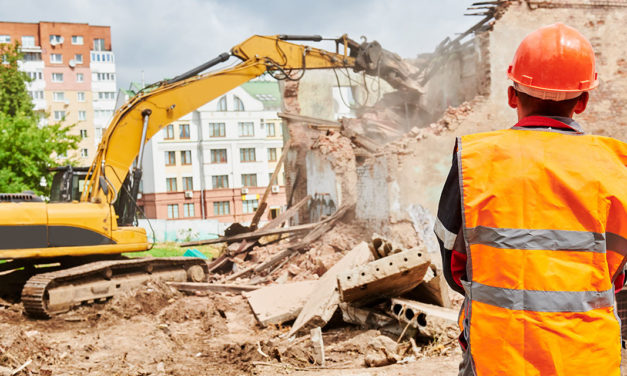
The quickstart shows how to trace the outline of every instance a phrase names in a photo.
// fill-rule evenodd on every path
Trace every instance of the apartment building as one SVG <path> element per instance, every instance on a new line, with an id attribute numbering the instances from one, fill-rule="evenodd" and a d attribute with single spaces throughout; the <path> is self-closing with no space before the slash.
<path id="1" fill-rule="evenodd" d="M 115 57 L 111 48 L 111 34 L 109 26 L 96 26 L 80 23 L 46 22 L 30 23 L 8 22 L 0 22 L 0 43 L 20 43 L 24 57 L 19 67 L 33 79 L 27 86 L 29 93 L 33 99 L 34 109 L 42 114 L 42 125 L 55 123 L 76 124 L 71 132 L 81 136 L 78 150 L 72 155 L 58 157 L 62 159 L 68 158 L 78 160 L 79 165 L 88 166 L 94 156 L 103 133 L 110 121 L 115 107 L 116 83 Z"/>
<path id="2" fill-rule="evenodd" d="M 215 219 L 225 223 L 250 221 L 267 186 L 280 157 L 283 143 L 282 123 L 277 114 L 280 108 L 280 97 L 278 83 L 274 80 L 260 79 L 243 84 L 166 127 L 151 139 L 145 150 L 142 186 L 142 197 L 139 202 L 148 218 L 165 219 Z M 269 209 L 263 219 L 275 217 L 285 206 L 284 178 L 282 168 L 272 185 L 268 201 Z"/>

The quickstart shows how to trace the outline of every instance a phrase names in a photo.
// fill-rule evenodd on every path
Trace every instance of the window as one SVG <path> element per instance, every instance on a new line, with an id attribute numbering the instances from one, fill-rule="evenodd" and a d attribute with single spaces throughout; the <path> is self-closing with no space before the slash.
<path id="1" fill-rule="evenodd" d="M 24 53 L 24 61 L 40 61 L 42 60 L 40 52 L 28 52 Z"/>
<path id="2" fill-rule="evenodd" d="M 43 79 L 43 75 L 42 72 L 26 72 L 31 80 L 41 80 Z"/>
<path id="3" fill-rule="evenodd" d="M 0 43 L 11 43 L 11 39 L 10 35 L 0 35 Z"/>
<path id="4" fill-rule="evenodd" d="M 50 63 L 63 63 L 62 54 L 50 54 Z"/>
<path id="5" fill-rule="evenodd" d="M 81 157 L 85 158 L 89 157 L 89 150 L 85 149 L 81 149 Z"/>
<path id="6" fill-rule="evenodd" d="M 257 174 L 243 174 L 241 175 L 242 185 L 244 187 L 253 187 L 257 186 Z"/>
<path id="7" fill-rule="evenodd" d="M 104 132 L 103 128 L 96 128 L 95 131 L 97 141 L 101 140 Z M 140 183 L 141 185 L 141 180 Z"/>
<path id="8" fill-rule="evenodd" d="M 83 45 L 83 36 L 77 35 L 73 35 L 72 38 L 72 44 L 75 45 Z"/>
<path id="9" fill-rule="evenodd" d="M 59 35 L 50 35 L 49 38 L 50 44 L 54 45 L 58 44 L 63 43 L 63 38 Z"/>
<path id="10" fill-rule="evenodd" d="M 211 163 L 227 163 L 227 150 L 225 149 L 211 149 Z"/>
<path id="11" fill-rule="evenodd" d="M 81 54 L 75 54 L 74 59 L 75 63 L 78 64 L 82 64 L 83 62 L 83 55 Z"/>
<path id="12" fill-rule="evenodd" d="M 252 162 L 256 161 L 255 148 L 240 148 L 240 162 Z"/>
<path id="13" fill-rule="evenodd" d="M 228 201 L 218 201 L 213 203 L 214 211 L 214 215 L 217 216 L 222 215 L 226 215 L 230 214 L 230 202 Z"/>
<path id="14" fill-rule="evenodd" d="M 273 173 L 269 173 L 269 185 L 278 185 L 278 175 L 273 181 L 272 178 Z"/>
<path id="15" fill-rule="evenodd" d="M 189 139 L 190 137 L 190 128 L 189 124 L 180 124 L 179 127 L 179 135 L 180 139 Z"/>
<path id="16" fill-rule="evenodd" d="M 175 178 L 166 178 L 166 191 L 169 192 L 176 192 L 177 190 L 177 179 Z"/>
<path id="17" fill-rule="evenodd" d="M 84 74 L 82 73 L 77 73 L 76 76 L 76 81 L 79 82 L 84 82 Z"/>
<path id="18" fill-rule="evenodd" d="M 98 118 L 110 118 L 113 114 L 113 110 L 94 110 L 95 117 Z"/>
<path id="19" fill-rule="evenodd" d="M 93 73 L 92 76 L 94 81 L 111 81 L 115 80 L 115 74 L 113 73 Z"/>
<path id="20" fill-rule="evenodd" d="M 78 102 L 85 102 L 85 92 L 77 92 L 77 98 Z"/>
<path id="21" fill-rule="evenodd" d="M 181 164 L 184 165 L 190 165 L 192 164 L 191 157 L 191 151 L 189 150 L 185 150 L 187 151 L 181 151 Z"/>
<path id="22" fill-rule="evenodd" d="M 236 96 L 234 96 L 234 111 L 244 111 L 244 105 L 240 98 Z"/>
<path id="23" fill-rule="evenodd" d="M 86 119 L 86 111 L 82 110 L 78 111 L 78 120 L 81 121 L 85 121 Z"/>
<path id="24" fill-rule="evenodd" d="M 254 123 L 252 122 L 238 122 L 239 136 L 242 137 L 250 137 L 254 136 Z"/>
<path id="25" fill-rule="evenodd" d="M 186 203 L 184 204 L 183 205 L 184 213 L 184 217 L 194 217 L 194 204 L 192 203 Z"/>
<path id="26" fill-rule="evenodd" d="M 54 111 L 54 119 L 57 121 L 61 121 L 65 119 L 65 111 Z"/>
<path id="27" fill-rule="evenodd" d="M 268 148 L 268 161 L 272 162 L 277 161 L 277 149 L 275 148 Z"/>
<path id="28" fill-rule="evenodd" d="M 174 151 L 166 151 L 166 166 L 171 166 L 176 164 L 175 153 Z"/>
<path id="29" fill-rule="evenodd" d="M 101 100 L 111 100 L 115 99 L 115 92 L 98 92 L 98 98 Z"/>
<path id="30" fill-rule="evenodd" d="M 170 124 L 166 126 L 165 130 L 166 136 L 165 134 L 165 139 L 174 139 L 174 131 L 173 124 Z"/>
<path id="31" fill-rule="evenodd" d="M 42 91 L 30 91 L 28 92 L 32 99 L 36 100 L 39 99 L 44 99 L 44 92 Z"/>
<path id="32" fill-rule="evenodd" d="M 64 92 L 53 92 L 53 100 L 56 102 L 61 102 L 65 100 Z"/>
<path id="33" fill-rule="evenodd" d="M 257 210 L 258 204 L 258 200 L 256 199 L 252 200 L 243 200 L 243 213 L 253 213 Z"/>
<path id="34" fill-rule="evenodd" d="M 212 185 L 213 189 L 227 188 L 229 187 L 228 176 L 229 175 L 219 175 L 215 176 L 212 176 Z"/>
<path id="35" fill-rule="evenodd" d="M 217 111 L 227 111 L 227 103 L 226 96 L 224 96 L 219 99 L 219 100 L 217 108 Z"/>
<path id="36" fill-rule="evenodd" d="M 168 218 L 171 219 L 179 218 L 179 213 L 178 204 L 168 204 Z"/>
<path id="37" fill-rule="evenodd" d="M 183 186 L 183 190 L 186 191 L 193 191 L 193 177 L 184 177 L 182 178 Z"/>
<path id="38" fill-rule="evenodd" d="M 52 82 L 63 82 L 63 73 L 52 73 Z"/>
<path id="39" fill-rule="evenodd" d="M 80 131 L 80 135 L 82 139 L 88 138 L 87 137 L 88 135 L 87 130 L 83 129 L 81 130 Z"/>
<path id="40" fill-rule="evenodd" d="M 94 50 L 97 51 L 104 51 L 105 49 L 105 40 L 103 39 L 94 39 Z"/>
<path id="41" fill-rule="evenodd" d="M 209 123 L 210 137 L 225 137 L 225 123 Z"/>
<path id="42" fill-rule="evenodd" d="M 35 47 L 35 37 L 33 36 L 21 36 L 22 46 L 27 48 L 30 47 Z"/>
<path id="43" fill-rule="evenodd" d="M 272 137 L 276 136 L 275 128 L 275 124 L 273 123 L 267 123 L 265 124 L 266 128 L 266 133 L 267 137 Z"/>

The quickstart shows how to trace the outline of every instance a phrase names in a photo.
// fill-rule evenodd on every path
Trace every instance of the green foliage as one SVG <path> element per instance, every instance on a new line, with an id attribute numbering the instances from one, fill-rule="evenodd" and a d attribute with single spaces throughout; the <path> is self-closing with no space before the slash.
<path id="1" fill-rule="evenodd" d="M 0 44 L 0 54 L 2 62 L 0 65 L 0 111 L 11 116 L 15 116 L 19 114 L 25 115 L 30 117 L 34 116 L 32 102 L 26 88 L 26 82 L 30 82 L 29 76 L 24 72 L 18 70 L 18 61 L 22 59 L 23 55 L 19 49 L 19 45 L 17 42 L 13 45 L 7 44 Z"/>
<path id="2" fill-rule="evenodd" d="M 67 134 L 73 126 L 64 126 L 59 123 L 42 127 L 38 127 L 39 115 L 33 111 L 33 105 L 25 84 L 29 79 L 28 75 L 18 70 L 18 61 L 22 57 L 17 43 L 14 45 L 0 44 L 0 54 L 2 58 L 0 65 L 0 192 L 11 193 L 31 190 L 41 195 L 48 195 L 53 174 L 48 169 L 59 165 L 52 155 L 66 155 L 69 150 L 76 150 L 80 136 Z M 47 185 L 43 188 L 40 184 L 42 176 L 46 179 Z"/>
<path id="3" fill-rule="evenodd" d="M 134 252 L 124 253 L 123 255 L 131 258 L 140 257 L 175 257 L 182 256 L 188 248 L 181 248 L 176 245 L 176 243 L 157 243 L 150 251 L 140 252 Z M 198 250 L 210 259 L 217 257 L 221 250 L 211 245 L 205 245 L 203 246 L 197 246 L 191 247 Z"/>

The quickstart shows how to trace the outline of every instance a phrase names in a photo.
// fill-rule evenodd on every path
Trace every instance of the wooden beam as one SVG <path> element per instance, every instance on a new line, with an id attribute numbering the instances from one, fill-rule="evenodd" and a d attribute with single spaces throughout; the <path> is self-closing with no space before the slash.
<path id="1" fill-rule="evenodd" d="M 205 291 L 218 292 L 241 292 L 257 290 L 260 286 L 249 285 L 229 284 L 202 283 L 184 282 L 165 282 L 170 286 L 180 291 L 189 292 L 201 292 Z"/>
<path id="2" fill-rule="evenodd" d="M 261 237 L 263 236 L 304 231 L 312 229 L 319 225 L 321 222 L 313 223 L 283 228 L 252 232 L 230 236 L 231 237 L 222 237 L 214 239 L 196 241 L 181 243 L 178 245 L 181 247 L 193 246 L 209 244 L 213 244 L 233 241 L 237 241 Z"/>
<path id="3" fill-rule="evenodd" d="M 281 118 L 302 122 L 319 125 L 324 125 L 333 127 L 333 128 L 341 126 L 339 122 L 331 120 L 316 118 L 297 114 L 280 112 L 278 115 Z"/>
<path id="4" fill-rule="evenodd" d="M 257 209 L 251 222 L 250 227 L 256 229 L 260 219 L 267 206 L 266 200 L 271 190 L 273 183 L 277 177 L 282 165 L 284 160 L 291 145 L 291 139 L 289 139 L 283 148 L 281 156 L 276 165 L 273 173 L 262 197 L 260 201 Z"/>

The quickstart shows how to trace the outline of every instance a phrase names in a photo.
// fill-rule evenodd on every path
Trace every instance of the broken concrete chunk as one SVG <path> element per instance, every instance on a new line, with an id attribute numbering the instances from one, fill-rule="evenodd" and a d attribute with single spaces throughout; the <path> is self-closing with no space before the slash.
<path id="1" fill-rule="evenodd" d="M 400 298 L 391 299 L 390 309 L 390 313 L 403 323 L 408 324 L 412 327 L 416 328 L 422 333 L 428 335 L 433 335 L 442 329 L 442 327 L 449 326 L 456 323 L 458 318 L 458 313 L 456 310 L 437 306 Z"/>
<path id="2" fill-rule="evenodd" d="M 340 302 L 339 293 L 337 290 L 337 276 L 342 272 L 364 264 L 372 260 L 372 255 L 366 242 L 362 242 L 350 251 L 323 275 L 317 282 L 312 293 L 307 296 L 307 301 L 301 312 L 297 318 L 289 334 L 290 336 L 302 330 L 310 329 L 317 326 L 323 327 L 331 318 L 337 309 Z"/>
<path id="3" fill-rule="evenodd" d="M 253 313 L 260 324 L 264 327 L 273 324 L 280 324 L 295 319 L 301 311 L 305 303 L 307 298 L 311 293 L 317 281 L 302 281 L 293 283 L 270 285 L 254 291 L 248 292 L 243 294 L 247 299 Z"/>
<path id="4" fill-rule="evenodd" d="M 392 297 L 399 296 L 415 288 L 422 280 L 429 268 L 430 262 L 429 257 L 421 251 L 414 249 L 391 255 L 343 272 L 338 275 L 337 281 L 341 301 L 348 302 L 358 301 L 363 302 L 372 301 L 382 297 Z"/>
<path id="5" fill-rule="evenodd" d="M 425 303 L 432 304 L 447 308 L 451 308 L 452 305 L 449 294 L 448 286 L 441 270 L 437 269 L 435 265 L 432 264 L 429 270 L 425 276 L 423 282 L 419 284 L 416 288 L 408 292 L 404 297 Z"/>
<path id="6" fill-rule="evenodd" d="M 365 363 L 367 367 L 380 367 L 396 363 L 402 358 L 397 354 L 398 347 L 397 343 L 389 337 L 381 335 L 374 338 L 369 342 L 366 350 Z"/>

